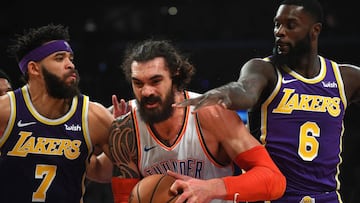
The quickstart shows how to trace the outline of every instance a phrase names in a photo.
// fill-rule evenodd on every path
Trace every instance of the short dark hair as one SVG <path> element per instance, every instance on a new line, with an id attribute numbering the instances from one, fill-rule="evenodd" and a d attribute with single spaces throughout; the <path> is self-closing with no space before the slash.
<path id="1" fill-rule="evenodd" d="M 131 65 L 134 61 L 143 62 L 151 60 L 157 57 L 163 57 L 170 72 L 173 82 L 179 90 L 183 90 L 191 81 L 192 76 L 195 74 L 195 67 L 190 63 L 188 59 L 184 57 L 176 47 L 168 40 L 158 40 L 148 39 L 129 46 L 126 50 L 124 60 L 121 66 L 127 80 L 131 83 Z"/>
<path id="2" fill-rule="evenodd" d="M 13 40 L 15 44 L 9 46 L 8 50 L 12 55 L 16 57 L 17 61 L 21 60 L 25 55 L 34 49 L 48 42 L 55 40 L 61 40 L 70 41 L 70 37 L 68 31 L 68 27 L 61 25 L 48 24 L 48 25 L 43 26 L 36 28 L 31 28 L 24 31 L 22 35 L 16 34 L 16 38 Z"/>
<path id="3" fill-rule="evenodd" d="M 8 82 L 8 84 L 9 82 L 11 86 L 12 82 L 8 74 L 6 74 L 6 72 L 1 69 L 0 70 L 0 78 L 6 79 Z"/>
<path id="4" fill-rule="evenodd" d="M 0 69 L 0 78 L 2 78 L 7 79 L 10 83 L 10 78 L 4 71 Z"/>
<path id="5" fill-rule="evenodd" d="M 55 25 L 51 23 L 44 26 L 39 27 L 35 28 L 25 29 L 22 34 L 15 34 L 15 38 L 12 40 L 13 44 L 8 47 L 7 51 L 10 55 L 16 59 L 17 63 L 27 54 L 34 49 L 48 42 L 55 40 L 61 40 L 70 41 L 70 36 L 68 30 L 68 28 L 61 24 Z M 25 74 L 25 81 L 29 80 L 28 79 L 27 71 Z"/>
<path id="6" fill-rule="evenodd" d="M 306 12 L 310 14 L 314 19 L 317 22 L 323 23 L 324 19 L 324 15 L 322 7 L 320 3 L 316 0 L 283 0 L 281 3 L 281 5 L 293 5 L 302 6 Z"/>

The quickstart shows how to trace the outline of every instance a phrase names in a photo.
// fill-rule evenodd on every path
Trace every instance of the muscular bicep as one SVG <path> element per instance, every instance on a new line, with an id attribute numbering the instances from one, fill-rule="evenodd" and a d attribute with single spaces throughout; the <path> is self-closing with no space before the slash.
<path id="1" fill-rule="evenodd" d="M 138 164 L 138 153 L 136 138 L 133 121 L 132 115 L 133 114 L 129 113 L 116 119 L 112 124 L 110 132 L 109 141 L 111 155 L 113 159 L 114 163 L 118 168 L 118 173 L 119 171 L 121 177 L 128 178 L 139 178 L 140 175 L 137 164 Z"/>
<path id="2" fill-rule="evenodd" d="M 232 160 L 239 154 L 251 148 L 260 144 L 249 132 L 247 128 L 235 111 L 228 110 L 217 106 L 212 106 L 214 107 L 209 107 L 202 111 L 197 114 L 199 118 L 202 130 L 205 134 L 204 135 L 206 141 L 212 141 L 212 149 L 217 148 L 214 146 L 218 146 L 218 150 L 213 150 L 213 156 L 216 157 L 220 152 L 220 156 L 227 157 Z M 220 151 L 224 150 L 224 152 Z M 222 154 L 225 153 L 226 155 Z"/>
<path id="3" fill-rule="evenodd" d="M 250 133 L 248 129 L 236 112 L 224 111 L 224 117 L 222 125 L 228 130 L 222 130 L 227 133 L 222 136 L 218 136 L 218 138 L 224 148 L 227 152 L 231 159 L 234 160 L 239 154 L 248 150 L 260 144 Z"/>

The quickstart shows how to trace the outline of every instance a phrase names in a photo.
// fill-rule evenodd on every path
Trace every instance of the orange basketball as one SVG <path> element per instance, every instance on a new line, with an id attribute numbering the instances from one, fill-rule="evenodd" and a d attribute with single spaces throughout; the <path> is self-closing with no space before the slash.
<path id="1" fill-rule="evenodd" d="M 154 175 L 151 175 L 144 178 L 135 185 L 130 195 L 129 199 L 129 203 L 172 203 L 176 201 L 177 197 L 177 196 L 172 193 L 169 189 L 172 184 L 175 180 L 176 179 L 171 176 L 162 174 L 158 174 Z"/>

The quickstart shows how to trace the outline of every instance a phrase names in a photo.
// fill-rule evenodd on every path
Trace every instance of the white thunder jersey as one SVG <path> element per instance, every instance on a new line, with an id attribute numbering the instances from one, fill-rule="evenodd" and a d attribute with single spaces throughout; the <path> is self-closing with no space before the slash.
<path id="1" fill-rule="evenodd" d="M 171 170 L 181 174 L 201 179 L 209 179 L 219 177 L 230 176 L 234 174 L 234 169 L 232 164 L 224 166 L 215 161 L 210 154 L 204 141 L 199 122 L 196 115 L 191 113 L 194 107 L 192 106 L 186 108 L 185 118 L 177 139 L 173 145 L 169 147 L 160 142 L 151 129 L 140 117 L 135 100 L 132 100 L 132 112 L 134 116 L 134 124 L 137 138 L 138 154 L 139 161 L 138 165 L 141 173 L 144 177 L 154 174 L 165 174 L 167 170 Z M 186 98 L 198 96 L 200 94 L 186 91 L 184 93 Z M 211 203 L 220 202 L 227 202 L 225 201 L 214 201 Z"/>

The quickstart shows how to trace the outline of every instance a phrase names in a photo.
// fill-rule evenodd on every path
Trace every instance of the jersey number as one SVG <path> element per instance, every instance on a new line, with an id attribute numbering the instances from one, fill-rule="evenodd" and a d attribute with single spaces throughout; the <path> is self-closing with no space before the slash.
<path id="1" fill-rule="evenodd" d="M 320 129 L 316 123 L 312 122 L 306 122 L 300 127 L 299 144 L 298 151 L 298 155 L 305 161 L 311 161 L 317 157 L 319 148 L 319 143 L 316 138 L 316 137 L 320 137 Z"/>
<path id="2" fill-rule="evenodd" d="M 57 166 L 51 165 L 36 165 L 35 175 L 35 179 L 43 179 L 40 185 L 37 190 L 33 193 L 32 197 L 32 201 L 37 202 L 45 202 L 46 197 L 46 193 L 50 186 L 56 175 Z"/>

